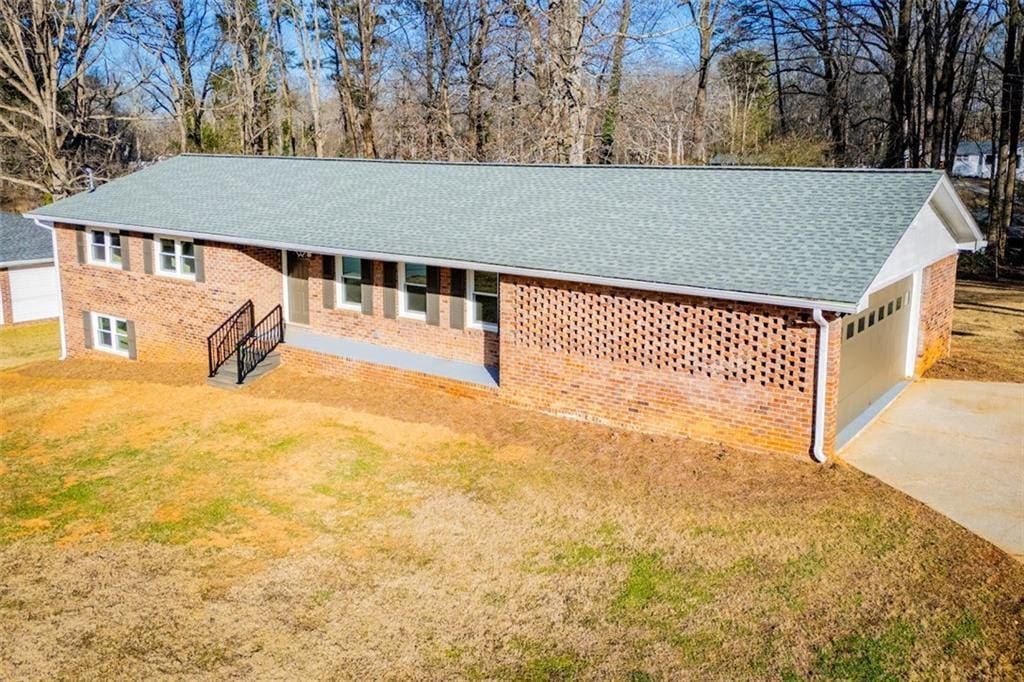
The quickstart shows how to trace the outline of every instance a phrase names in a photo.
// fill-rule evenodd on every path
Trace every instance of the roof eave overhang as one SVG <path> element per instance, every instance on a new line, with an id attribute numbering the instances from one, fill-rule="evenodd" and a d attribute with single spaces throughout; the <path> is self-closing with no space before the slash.
<path id="1" fill-rule="evenodd" d="M 929 202 L 938 215 L 942 218 L 947 228 L 953 236 L 960 250 L 972 252 L 982 250 L 987 244 L 985 237 L 970 211 L 959 196 L 948 175 L 943 173 L 939 181 L 929 197 Z"/>
<path id="2" fill-rule="evenodd" d="M 956 242 L 957 250 L 961 252 L 977 252 L 987 246 L 987 241 L 970 211 L 960 198 L 948 175 L 943 172 L 911 224 L 912 226 L 920 217 L 926 206 L 930 206 L 940 218 L 943 224 Z M 866 309 L 871 294 L 910 275 L 915 271 L 929 266 L 938 260 L 934 260 L 926 263 L 919 263 L 907 271 L 882 281 L 874 280 L 863 293 L 851 312 L 859 313 Z M 947 255 L 953 255 L 954 251 Z"/>
<path id="3" fill-rule="evenodd" d="M 22 267 L 26 266 L 48 264 L 52 264 L 54 259 L 51 257 L 46 258 L 30 259 L 0 262 L 0 268 Z"/>
<path id="4" fill-rule="evenodd" d="M 338 248 L 267 240 L 241 238 L 190 230 L 159 228 L 113 222 L 60 217 L 31 212 L 22 214 L 27 218 L 52 224 L 58 223 L 105 228 L 206 240 L 216 242 L 297 251 L 305 251 L 335 255 L 345 255 L 375 260 L 400 262 L 411 259 L 427 265 L 492 271 L 501 274 L 576 282 L 605 286 L 735 301 L 746 303 L 774 305 L 811 310 L 815 309 L 840 313 L 854 312 L 858 304 L 747 292 L 715 289 L 655 282 L 595 276 L 584 274 L 506 266 L 490 263 L 430 257 L 417 254 L 402 254 Z"/>

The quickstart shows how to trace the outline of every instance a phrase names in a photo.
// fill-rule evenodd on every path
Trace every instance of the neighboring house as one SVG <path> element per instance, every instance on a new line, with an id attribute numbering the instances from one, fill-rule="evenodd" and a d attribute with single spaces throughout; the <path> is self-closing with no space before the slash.
<path id="1" fill-rule="evenodd" d="M 63 295 L 63 325 L 67 356 L 109 355 L 162 360 L 207 359 L 212 374 L 247 375 L 265 356 L 320 374 L 396 383 L 413 392 L 438 388 L 558 414 L 643 430 L 682 434 L 756 449 L 827 456 L 906 382 L 949 352 L 957 251 L 981 248 L 983 238 L 943 172 L 499 165 L 183 155 L 27 214 L 55 228 Z"/>
<path id="2" fill-rule="evenodd" d="M 35 225 L 32 221 L 14 213 L 0 212 L 0 325 L 57 317 L 59 312 L 59 301 L 56 270 L 54 266 L 51 234 Z"/>
<path id="3" fill-rule="evenodd" d="M 958 145 L 954 162 L 953 171 L 954 176 L 977 178 L 991 178 L 995 168 L 997 160 L 994 156 L 992 142 L 977 142 L 968 140 L 962 142 Z M 1018 164 L 1015 175 L 1019 178 L 1024 179 L 1024 144 L 1020 144 L 1017 149 Z"/>

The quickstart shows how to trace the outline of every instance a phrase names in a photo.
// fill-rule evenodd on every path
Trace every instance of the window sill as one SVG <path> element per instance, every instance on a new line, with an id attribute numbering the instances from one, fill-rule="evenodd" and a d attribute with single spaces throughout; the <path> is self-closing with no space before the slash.
<path id="1" fill-rule="evenodd" d="M 195 275 L 183 275 L 175 273 L 162 271 L 154 271 L 154 275 L 162 278 L 184 282 L 196 283 Z"/>
<path id="2" fill-rule="evenodd" d="M 105 262 L 95 261 L 89 261 L 84 264 L 89 266 L 111 270 L 124 270 L 124 269 L 121 263 L 115 264 Z"/>
<path id="3" fill-rule="evenodd" d="M 399 318 L 404 319 L 413 320 L 421 322 L 426 322 L 426 313 L 410 312 L 404 311 L 399 313 Z"/>
<path id="4" fill-rule="evenodd" d="M 499 325 L 487 323 L 467 323 L 467 329 L 470 329 L 484 332 L 497 334 L 499 331 Z"/>

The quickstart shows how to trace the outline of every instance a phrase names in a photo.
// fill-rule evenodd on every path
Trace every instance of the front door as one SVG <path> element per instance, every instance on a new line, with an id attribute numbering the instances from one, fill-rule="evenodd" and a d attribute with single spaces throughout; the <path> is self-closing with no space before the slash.
<path id="1" fill-rule="evenodd" d="M 288 322 L 302 324 L 309 324 L 309 290 L 308 286 L 309 268 L 309 257 L 304 257 L 293 251 L 287 251 L 288 309 Z"/>

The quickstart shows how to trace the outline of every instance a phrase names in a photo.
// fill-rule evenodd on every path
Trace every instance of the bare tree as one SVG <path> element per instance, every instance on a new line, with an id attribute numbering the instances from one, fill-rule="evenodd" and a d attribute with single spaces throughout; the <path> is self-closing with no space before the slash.
<path id="1" fill-rule="evenodd" d="M 333 50 L 334 77 L 341 104 L 342 120 L 350 153 L 366 158 L 375 158 L 377 154 L 373 122 L 376 97 L 376 83 L 378 67 L 376 61 L 383 42 L 377 31 L 384 21 L 379 12 L 378 0 L 327 0 L 329 23 L 331 34 L 330 46 Z"/>
<path id="2" fill-rule="evenodd" d="M 5 86 L 0 101 L 0 139 L 12 142 L 28 162 L 23 164 L 31 172 L 15 175 L 0 171 L 0 180 L 60 197 L 72 190 L 82 176 L 78 165 L 87 140 L 102 140 L 110 144 L 115 143 L 110 127 L 95 124 L 111 118 L 110 109 L 95 106 L 101 83 L 89 74 L 101 62 L 107 29 L 123 9 L 123 4 L 114 0 L 6 0 L 0 4 L 0 80 Z"/>
<path id="3" fill-rule="evenodd" d="M 685 5 L 689 12 L 697 32 L 698 44 L 697 84 L 693 105 L 693 143 L 692 152 L 694 159 L 701 163 L 707 162 L 707 99 L 708 81 L 711 71 L 712 60 L 723 46 L 723 42 L 717 39 L 721 32 L 720 23 L 727 0 L 687 0 Z"/>
<path id="4" fill-rule="evenodd" d="M 202 127 L 206 100 L 210 92 L 211 80 L 222 45 L 220 31 L 212 30 L 215 18 L 212 6 L 207 0 L 150 0 L 129 6 L 117 25 L 120 33 L 142 49 L 139 54 L 148 56 L 153 64 L 147 69 L 147 62 L 142 63 L 143 86 L 158 107 L 169 112 L 175 119 L 179 134 L 180 151 L 203 151 Z"/>
<path id="5" fill-rule="evenodd" d="M 1022 112 L 1024 105 L 1024 9 L 1020 0 L 1008 0 L 1004 17 L 1004 37 L 1003 60 L 1000 68 L 1002 75 L 1001 99 L 998 115 L 998 144 L 994 150 L 996 166 L 991 190 L 989 238 L 994 248 L 997 276 L 999 271 L 1000 263 L 1004 260 L 1008 230 L 1011 223 L 1016 191 L 1016 170 L 1018 166 L 1018 148 L 1021 138 Z"/>
<path id="6" fill-rule="evenodd" d="M 600 146 L 598 157 L 599 163 L 607 164 L 612 162 L 614 154 L 615 131 L 619 115 L 619 103 L 622 81 L 623 61 L 625 53 L 625 45 L 630 24 L 632 8 L 631 0 L 623 0 L 621 8 L 618 29 L 614 39 L 611 57 L 610 73 L 605 108 L 604 118 L 602 124 Z"/>

